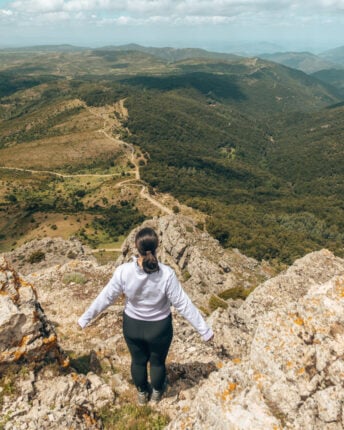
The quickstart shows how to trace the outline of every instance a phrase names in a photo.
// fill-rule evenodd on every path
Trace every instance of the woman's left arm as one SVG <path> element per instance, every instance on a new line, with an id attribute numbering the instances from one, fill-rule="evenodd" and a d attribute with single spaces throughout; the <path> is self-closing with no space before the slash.
<path id="1" fill-rule="evenodd" d="M 172 304 L 177 310 L 199 333 L 205 341 L 213 340 L 214 334 L 211 328 L 207 324 L 203 318 L 199 311 L 185 292 L 179 282 L 176 276 L 174 270 L 170 277 L 169 282 L 167 286 L 166 291 L 167 296 Z"/>

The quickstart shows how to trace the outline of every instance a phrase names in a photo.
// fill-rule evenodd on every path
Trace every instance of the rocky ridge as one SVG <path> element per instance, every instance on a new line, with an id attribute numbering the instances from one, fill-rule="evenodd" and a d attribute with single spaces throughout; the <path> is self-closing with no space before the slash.
<path id="1" fill-rule="evenodd" d="M 155 413 L 168 414 L 171 421 L 167 429 L 258 429 L 332 430 L 344 428 L 343 388 L 344 360 L 344 261 L 325 250 L 312 253 L 297 261 L 288 269 L 276 276 L 267 264 L 261 264 L 234 251 L 225 251 L 206 233 L 198 230 L 192 221 L 180 216 L 167 216 L 145 222 L 157 229 L 160 239 L 160 259 L 174 267 L 184 287 L 202 309 L 209 303 L 209 298 L 231 288 L 258 286 L 245 300 L 226 299 L 226 306 L 220 307 L 209 315 L 208 320 L 215 333 L 214 344 L 204 343 L 185 320 L 174 314 L 175 335 L 168 359 L 168 373 L 170 384 L 164 398 L 154 409 Z M 0 407 L 7 418 L 6 430 L 14 429 L 103 428 L 98 413 L 104 407 L 116 414 L 125 406 L 135 403 L 135 393 L 129 375 L 130 359 L 121 334 L 123 304 L 119 301 L 104 312 L 83 333 L 77 329 L 76 320 L 108 280 L 115 266 L 129 259 L 133 252 L 133 230 L 123 247 L 123 254 L 115 264 L 100 266 L 92 259 L 73 259 L 27 274 L 24 281 L 34 284 L 47 319 L 58 335 L 60 349 L 70 357 L 71 367 L 58 372 L 53 370 L 54 356 L 48 365 L 41 366 L 38 371 L 34 364 L 24 377 L 16 378 L 16 398 L 0 389 Z M 85 357 L 89 359 L 85 375 L 80 374 L 80 363 Z M 17 365 L 26 367 L 29 362 L 23 354 Z M 0 336 L 8 336 L 8 327 L 0 328 Z M 13 277 L 21 277 L 13 271 Z"/>
<path id="2" fill-rule="evenodd" d="M 212 373 L 197 393 L 187 412 L 181 415 L 169 425 L 168 429 L 250 429 L 337 430 L 344 428 L 343 387 L 344 353 L 344 260 L 336 257 L 327 250 L 312 253 L 297 261 L 285 272 L 259 286 L 239 308 L 230 310 L 230 315 L 224 311 L 214 313 L 211 318 L 217 338 L 219 337 L 218 328 L 223 324 L 227 324 L 227 336 L 239 340 L 242 332 L 245 343 L 238 356 L 224 363 L 219 372 Z"/>
<path id="3" fill-rule="evenodd" d="M 73 260 L 91 260 L 90 250 L 84 247 L 75 237 L 70 240 L 65 240 L 61 238 L 45 238 L 43 239 L 35 239 L 12 251 L 4 254 L 5 259 L 23 275 L 29 274 L 35 271 L 45 269 L 55 265 L 61 265 Z"/>

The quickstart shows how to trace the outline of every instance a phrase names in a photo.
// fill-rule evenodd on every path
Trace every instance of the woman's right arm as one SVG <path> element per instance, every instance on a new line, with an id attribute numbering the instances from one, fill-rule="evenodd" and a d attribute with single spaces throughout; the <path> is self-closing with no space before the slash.
<path id="1" fill-rule="evenodd" d="M 79 319 L 78 322 L 81 328 L 84 328 L 88 323 L 109 306 L 112 304 L 123 291 L 122 288 L 122 283 L 120 278 L 121 272 L 119 267 L 115 271 L 113 276 L 106 286 L 103 289 L 90 306 Z"/>

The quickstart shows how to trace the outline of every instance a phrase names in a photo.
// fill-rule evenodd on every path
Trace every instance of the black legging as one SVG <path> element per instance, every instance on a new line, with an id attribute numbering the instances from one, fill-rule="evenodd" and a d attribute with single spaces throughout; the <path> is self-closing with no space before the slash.
<path id="1" fill-rule="evenodd" d="M 158 321 L 144 321 L 131 318 L 124 313 L 123 322 L 123 333 L 131 355 L 132 360 L 131 367 L 131 372 L 134 383 L 139 391 L 148 391 L 147 370 L 147 363 L 150 362 L 150 375 L 152 387 L 160 392 L 163 388 L 166 375 L 166 371 L 165 362 L 172 339 L 173 335 L 172 320 L 171 314 L 165 319 Z"/>

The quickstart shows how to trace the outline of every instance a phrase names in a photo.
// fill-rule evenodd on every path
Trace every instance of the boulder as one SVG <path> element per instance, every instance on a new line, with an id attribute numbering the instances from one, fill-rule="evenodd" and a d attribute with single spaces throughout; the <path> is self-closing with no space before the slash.
<path id="1" fill-rule="evenodd" d="M 26 362 L 38 362 L 48 357 L 57 359 L 62 362 L 65 360 L 63 354 L 57 343 L 57 337 L 53 326 L 47 319 L 37 299 L 37 295 L 34 287 L 19 276 L 3 257 L 0 257 L 0 366 L 8 364 L 22 360 Z"/>
<path id="2" fill-rule="evenodd" d="M 344 260 L 324 250 L 306 256 L 298 261 L 284 273 L 262 284 L 239 309 L 231 308 L 232 315 L 227 328 L 229 335 L 233 335 L 232 343 L 240 339 L 240 330 L 248 347 L 236 350 L 243 355 L 225 361 L 219 372 L 212 373 L 199 389 L 189 408 L 169 425 L 168 429 L 186 428 L 191 429 L 211 428 L 216 429 L 284 429 L 307 430 L 342 429 L 344 412 L 343 404 L 344 392 L 343 381 L 344 359 Z M 214 317 L 215 340 L 217 331 L 216 321 L 223 321 L 223 317 Z"/>
<path id="3" fill-rule="evenodd" d="M 59 345 L 54 327 L 47 318 L 38 300 L 35 288 L 29 283 L 23 280 L 4 258 L 0 256 L 0 427 L 5 430 L 40 429 L 57 430 L 71 428 L 94 430 L 103 428 L 96 412 L 114 400 L 114 392 L 99 376 L 90 371 L 87 375 L 78 374 L 69 367 L 69 360 Z M 89 366 L 99 371 L 99 365 L 93 351 L 93 359 Z"/>

